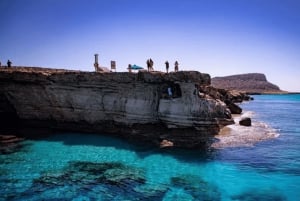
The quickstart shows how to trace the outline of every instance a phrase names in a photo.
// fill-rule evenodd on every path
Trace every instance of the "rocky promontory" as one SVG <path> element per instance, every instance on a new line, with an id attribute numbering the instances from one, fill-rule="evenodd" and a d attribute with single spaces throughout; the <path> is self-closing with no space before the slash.
<path id="1" fill-rule="evenodd" d="M 267 81 L 267 77 L 263 74 L 257 73 L 247 73 L 249 74 L 230 75 L 232 76 L 216 77 L 212 78 L 211 82 L 213 87 L 225 89 L 241 91 L 245 92 L 249 94 L 259 94 L 280 93 L 285 93 L 287 92 L 281 90 L 278 86 Z"/>
<path id="2" fill-rule="evenodd" d="M 158 145 L 162 143 L 178 147 L 197 147 L 209 144 L 222 127 L 233 123 L 230 111 L 220 96 L 220 92 L 209 85 L 211 81 L 210 75 L 194 71 L 182 71 L 168 74 L 160 72 L 116 73 L 102 73 L 26 67 L 0 68 L 0 122 L 17 127 L 41 127 L 53 130 L 88 132 L 120 136 L 127 139 L 136 139 Z"/>

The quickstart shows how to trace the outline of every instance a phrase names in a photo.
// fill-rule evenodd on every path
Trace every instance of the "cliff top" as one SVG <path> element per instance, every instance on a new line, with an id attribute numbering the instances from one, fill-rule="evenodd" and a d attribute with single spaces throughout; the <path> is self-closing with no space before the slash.
<path id="1" fill-rule="evenodd" d="M 86 81 L 91 82 L 106 81 L 110 81 L 108 80 L 124 83 L 136 81 L 151 82 L 155 82 L 159 83 L 164 82 L 191 82 L 206 85 L 210 85 L 211 79 L 209 74 L 202 73 L 195 71 L 183 71 L 167 73 L 155 71 L 151 72 L 141 71 L 137 73 L 121 72 L 91 72 L 75 70 L 57 69 L 37 67 L 12 67 L 10 68 L 0 68 L 0 79 L 2 80 L 9 79 L 13 77 L 16 81 L 19 75 L 21 79 L 24 80 L 24 76 L 28 76 L 28 80 L 35 81 L 31 79 L 37 79 L 40 81 L 65 81 L 72 80 L 76 79 L 78 81 L 84 82 Z M 37 76 L 29 76 L 30 75 L 39 75 Z M 46 78 L 42 80 L 41 78 Z"/>
<path id="2" fill-rule="evenodd" d="M 211 83 L 214 87 L 218 88 L 222 88 L 230 90 L 234 90 L 243 91 L 251 94 L 272 93 L 285 93 L 287 92 L 281 90 L 278 86 L 272 83 L 268 82 L 268 81 L 265 75 L 260 73 L 247 73 L 249 74 L 230 75 L 232 76 L 216 77 L 212 78 Z"/>

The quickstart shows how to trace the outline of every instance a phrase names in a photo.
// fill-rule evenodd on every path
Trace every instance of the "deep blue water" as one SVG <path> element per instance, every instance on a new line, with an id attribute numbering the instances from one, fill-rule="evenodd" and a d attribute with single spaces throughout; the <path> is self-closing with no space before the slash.
<path id="1" fill-rule="evenodd" d="M 143 146 L 133 145 L 115 138 L 104 136 L 70 133 L 60 134 L 40 140 L 26 140 L 21 143 L 22 147 L 10 153 L 0 154 L 0 200 L 119 200 L 211 200 L 215 201 L 240 200 L 248 201 L 265 200 L 279 201 L 284 200 L 296 201 L 300 199 L 300 95 L 261 95 L 254 96 L 255 100 L 241 105 L 244 111 L 253 111 L 252 120 L 266 123 L 278 132 L 279 137 L 261 141 L 248 146 L 227 147 L 203 151 L 169 150 L 161 150 Z M 257 133 L 248 133 L 253 136 Z"/>

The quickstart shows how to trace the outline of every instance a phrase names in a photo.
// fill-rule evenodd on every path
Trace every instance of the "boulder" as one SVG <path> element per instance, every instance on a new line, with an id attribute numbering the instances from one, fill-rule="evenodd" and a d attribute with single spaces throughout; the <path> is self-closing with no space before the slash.
<path id="1" fill-rule="evenodd" d="M 251 126 L 251 118 L 247 117 L 243 117 L 245 118 L 242 118 L 239 122 L 240 125 L 245 126 Z"/>
<path id="2" fill-rule="evenodd" d="M 242 113 L 242 109 L 236 104 L 231 101 L 227 100 L 225 102 L 228 108 L 231 112 L 233 114 L 240 114 Z"/>
<path id="3" fill-rule="evenodd" d="M 168 140 L 162 140 L 160 144 L 160 148 L 173 147 L 174 145 L 174 143 Z"/>

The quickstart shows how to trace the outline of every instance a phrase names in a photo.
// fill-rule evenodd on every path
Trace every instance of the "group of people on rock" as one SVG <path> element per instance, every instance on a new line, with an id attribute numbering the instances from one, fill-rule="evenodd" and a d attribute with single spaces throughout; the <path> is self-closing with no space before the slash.
<path id="1" fill-rule="evenodd" d="M 7 62 L 7 67 L 11 67 L 12 65 L 12 63 L 9 59 Z M 0 62 L 0 67 L 2 67 L 1 60 Z M 4 65 L 4 67 L 5 67 L 5 66 Z"/>
<path id="2" fill-rule="evenodd" d="M 148 71 L 151 72 L 149 71 L 154 71 L 153 64 L 154 66 L 154 63 L 152 59 L 151 58 L 146 61 Z M 174 66 L 175 64 L 174 69 L 175 70 L 173 71 L 178 72 L 179 68 L 179 64 L 178 61 L 175 61 Z M 169 68 L 170 66 L 168 61 L 166 61 L 165 64 L 166 68 L 166 72 L 169 73 Z"/>
<path id="3" fill-rule="evenodd" d="M 151 58 L 146 61 L 148 71 L 154 71 L 153 67 L 154 63 L 152 59 Z"/>

